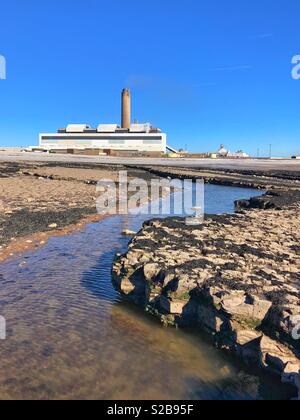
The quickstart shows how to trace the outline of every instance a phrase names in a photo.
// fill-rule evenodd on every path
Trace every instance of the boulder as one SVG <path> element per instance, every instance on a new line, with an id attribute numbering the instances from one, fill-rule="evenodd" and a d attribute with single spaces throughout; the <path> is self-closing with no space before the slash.
<path id="1" fill-rule="evenodd" d="M 241 330 L 235 332 L 236 336 L 236 343 L 241 346 L 244 346 L 258 339 L 262 334 L 256 331 L 252 330 Z"/>
<path id="2" fill-rule="evenodd" d="M 285 346 L 279 342 L 273 340 L 266 336 L 263 336 L 260 342 L 261 364 L 267 368 L 280 374 L 284 374 L 288 366 L 288 369 L 293 370 L 299 373 L 300 369 L 300 361 L 294 354 L 294 353 Z"/>
<path id="3" fill-rule="evenodd" d="M 233 292 L 224 297 L 221 302 L 221 307 L 226 313 L 232 317 L 245 318 L 245 320 L 263 321 L 273 304 L 269 301 L 247 295 L 242 292 Z"/>

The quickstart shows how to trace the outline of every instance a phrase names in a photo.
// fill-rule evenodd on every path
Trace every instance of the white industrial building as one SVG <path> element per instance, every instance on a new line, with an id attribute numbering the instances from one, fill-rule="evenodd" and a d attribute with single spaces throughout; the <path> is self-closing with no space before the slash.
<path id="1" fill-rule="evenodd" d="M 124 130 L 116 128 L 113 132 L 110 127 L 106 128 L 102 124 L 96 131 L 86 126 L 78 125 L 72 125 L 71 129 L 69 125 L 66 130 L 61 130 L 57 133 L 48 133 L 40 134 L 39 139 L 39 147 L 46 150 L 85 149 L 97 149 L 105 151 L 109 150 L 135 152 L 155 152 L 166 153 L 167 145 L 167 135 L 158 131 L 152 132 L 145 129 L 138 129 L 135 124 L 129 131 L 124 132 Z"/>
<path id="2" fill-rule="evenodd" d="M 150 123 L 142 124 L 135 123 L 131 125 L 130 116 L 130 90 L 124 89 L 122 93 L 122 122 L 121 127 L 116 124 L 101 124 L 96 128 L 92 128 L 88 125 L 82 124 L 70 124 L 64 129 L 59 129 L 57 133 L 44 133 L 39 135 L 39 147 L 49 151 L 53 150 L 57 151 L 62 150 L 89 150 L 94 149 L 109 155 L 111 151 L 119 152 L 140 153 L 166 153 L 167 149 L 167 136 L 160 129 L 152 127 Z"/>

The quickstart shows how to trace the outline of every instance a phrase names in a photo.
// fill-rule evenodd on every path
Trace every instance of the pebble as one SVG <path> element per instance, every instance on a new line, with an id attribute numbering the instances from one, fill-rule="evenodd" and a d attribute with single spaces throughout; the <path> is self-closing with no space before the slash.
<path id="1" fill-rule="evenodd" d="M 52 229 L 58 228 L 56 227 L 59 226 L 55 223 L 51 224 L 48 226 L 48 227 Z"/>
<path id="2" fill-rule="evenodd" d="M 136 235 L 136 232 L 129 230 L 123 230 L 122 233 L 123 236 L 131 236 Z"/>

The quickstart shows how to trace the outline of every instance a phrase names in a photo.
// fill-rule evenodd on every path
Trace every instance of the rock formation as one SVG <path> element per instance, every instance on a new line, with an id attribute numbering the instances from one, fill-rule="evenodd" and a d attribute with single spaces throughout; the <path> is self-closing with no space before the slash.
<path id="1" fill-rule="evenodd" d="M 113 268 L 113 279 L 115 287 L 128 299 L 144 307 L 147 311 L 160 318 L 165 325 L 192 326 L 205 331 L 211 335 L 218 346 L 235 353 L 247 363 L 258 365 L 281 376 L 284 382 L 291 383 L 298 389 L 300 398 L 300 340 L 295 340 L 293 334 L 297 328 L 297 318 L 300 314 L 300 229 L 300 202 L 293 202 L 279 211 L 277 205 L 258 206 L 267 210 L 253 209 L 232 215 L 216 216 L 207 216 L 205 222 L 197 227 L 186 226 L 184 219 L 174 218 L 148 221 L 131 242 L 127 254 L 116 256 Z M 253 207 L 248 203 L 240 203 L 239 209 Z"/>

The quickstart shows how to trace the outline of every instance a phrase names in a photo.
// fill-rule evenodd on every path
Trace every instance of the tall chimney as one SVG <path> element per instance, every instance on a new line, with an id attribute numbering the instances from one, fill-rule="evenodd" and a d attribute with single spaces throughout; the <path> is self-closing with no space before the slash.
<path id="1" fill-rule="evenodd" d="M 128 89 L 123 89 L 122 94 L 122 128 L 127 129 L 129 129 L 131 124 L 131 103 L 130 90 Z"/>

